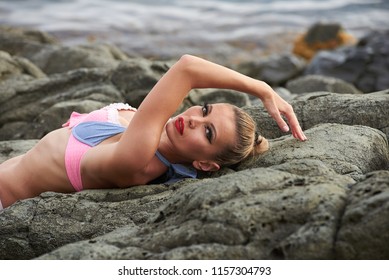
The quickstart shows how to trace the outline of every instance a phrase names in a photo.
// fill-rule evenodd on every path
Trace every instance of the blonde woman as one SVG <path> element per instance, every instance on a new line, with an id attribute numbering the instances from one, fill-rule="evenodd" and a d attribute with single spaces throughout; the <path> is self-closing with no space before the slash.
<path id="1" fill-rule="evenodd" d="M 45 191 L 70 192 L 96 188 L 123 188 L 155 182 L 164 183 L 197 176 L 197 170 L 206 171 L 217 171 L 221 166 L 234 164 L 246 158 L 268 150 L 267 140 L 257 135 L 255 124 L 249 115 L 242 110 L 230 104 L 211 104 L 192 107 L 180 115 L 171 118 L 190 90 L 197 88 L 218 88 L 231 89 L 250 94 L 261 99 L 265 107 L 283 131 L 288 131 L 289 127 L 281 116 L 285 116 L 294 137 L 302 141 L 306 139 L 291 106 L 273 91 L 266 83 L 251 78 L 217 64 L 189 55 L 183 55 L 158 82 L 137 109 L 125 104 L 113 104 L 87 114 L 73 113 L 67 123 L 62 127 L 47 134 L 26 154 L 7 160 L 0 165 L 0 207 L 8 207 L 18 200 L 34 197 Z"/>

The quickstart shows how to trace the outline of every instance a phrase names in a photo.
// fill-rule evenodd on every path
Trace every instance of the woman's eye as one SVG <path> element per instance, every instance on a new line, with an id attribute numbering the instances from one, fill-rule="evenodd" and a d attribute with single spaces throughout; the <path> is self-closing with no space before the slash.
<path id="1" fill-rule="evenodd" d="M 204 104 L 202 108 L 203 117 L 207 116 L 209 111 L 209 106 L 208 108 L 209 105 L 208 104 Z"/>
<path id="2" fill-rule="evenodd" d="M 205 133 L 207 138 L 210 143 L 212 142 L 212 135 L 213 137 L 212 130 L 208 127 L 205 128 Z"/>

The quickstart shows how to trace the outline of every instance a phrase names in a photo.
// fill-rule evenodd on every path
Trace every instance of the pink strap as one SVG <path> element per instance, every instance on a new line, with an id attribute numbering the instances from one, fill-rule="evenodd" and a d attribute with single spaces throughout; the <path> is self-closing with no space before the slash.
<path id="1" fill-rule="evenodd" d="M 72 112 L 72 113 L 68 121 L 61 126 L 63 127 L 67 127 L 71 128 L 73 127 L 84 120 L 88 114 L 81 114 L 77 112 Z"/>

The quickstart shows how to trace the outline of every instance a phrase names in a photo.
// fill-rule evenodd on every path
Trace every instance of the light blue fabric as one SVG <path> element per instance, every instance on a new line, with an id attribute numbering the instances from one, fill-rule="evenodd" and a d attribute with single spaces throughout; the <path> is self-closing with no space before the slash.
<path id="1" fill-rule="evenodd" d="M 73 136 L 80 142 L 93 147 L 99 144 L 106 139 L 113 136 L 123 132 L 127 129 L 120 125 L 108 122 L 90 121 L 86 122 L 83 122 L 73 127 L 72 132 Z M 172 164 L 156 150 L 156 155 L 163 164 L 168 167 L 168 170 L 164 176 L 164 183 L 173 183 L 186 178 L 197 178 L 197 173 L 196 169 L 180 164 Z"/>
<path id="2" fill-rule="evenodd" d="M 72 129 L 72 133 L 75 138 L 79 141 L 92 147 L 97 145 L 106 139 L 120 133 L 124 132 L 126 128 L 117 124 L 106 122 L 92 121 L 87 122 L 83 122 L 79 124 Z"/>
<path id="3" fill-rule="evenodd" d="M 184 165 L 180 164 L 173 164 L 171 163 L 157 151 L 156 150 L 156 155 L 164 165 L 168 167 L 167 175 L 168 181 L 167 179 L 166 183 L 173 183 L 186 178 L 197 178 L 197 170 L 191 167 L 188 167 Z"/>

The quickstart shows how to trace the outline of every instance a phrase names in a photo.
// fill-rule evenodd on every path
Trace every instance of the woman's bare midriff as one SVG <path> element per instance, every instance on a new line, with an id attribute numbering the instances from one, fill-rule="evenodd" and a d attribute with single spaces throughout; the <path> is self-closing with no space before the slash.
<path id="1" fill-rule="evenodd" d="M 64 164 L 64 156 L 66 147 L 70 132 L 68 128 L 62 128 L 49 133 L 38 142 L 33 148 L 23 155 L 5 162 L 0 167 L 0 198 L 4 207 L 6 207 L 19 199 L 27 198 L 36 196 L 45 191 L 70 192 L 74 190 L 69 181 L 66 172 Z M 11 177 L 7 174 L 13 174 Z"/>

